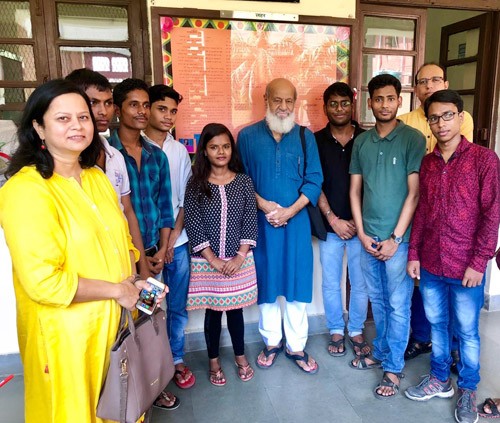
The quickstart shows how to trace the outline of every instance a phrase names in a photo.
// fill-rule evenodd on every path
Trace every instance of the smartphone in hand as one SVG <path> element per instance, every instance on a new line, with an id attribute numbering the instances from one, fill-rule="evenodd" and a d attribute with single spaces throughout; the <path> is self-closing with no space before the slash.
<path id="1" fill-rule="evenodd" d="M 140 294 L 139 299 L 136 304 L 136 308 L 140 310 L 149 315 L 153 313 L 157 305 L 156 301 L 158 297 L 165 289 L 165 284 L 149 276 L 146 281 L 151 288 L 151 292 L 145 289 L 142 289 Z"/>

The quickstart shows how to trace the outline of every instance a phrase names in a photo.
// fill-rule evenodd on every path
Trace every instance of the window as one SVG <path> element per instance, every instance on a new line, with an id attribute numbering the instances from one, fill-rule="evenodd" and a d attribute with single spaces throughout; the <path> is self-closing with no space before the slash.
<path id="1" fill-rule="evenodd" d="M 374 124 L 375 120 L 371 111 L 366 104 L 369 96 L 367 85 L 371 78 L 382 73 L 392 74 L 400 80 L 402 85 L 402 107 L 398 114 L 409 112 L 415 104 L 413 92 L 414 75 L 419 66 L 423 63 L 424 53 L 425 19 L 425 11 L 421 9 L 413 9 L 362 5 L 361 15 L 362 29 L 360 44 L 362 72 L 361 77 L 361 93 L 358 111 L 360 123 L 364 126 L 370 126 Z"/>
<path id="2" fill-rule="evenodd" d="M 144 79 L 146 74 L 150 74 L 147 46 L 143 43 L 142 30 L 145 20 L 146 0 L 109 0 L 104 6 L 102 1 L 93 0 L 83 3 L 78 0 L 12 0 L 6 1 L 0 0 L 0 94 L 0 119 L 19 121 L 22 110 L 27 99 L 36 86 L 49 79 L 63 77 L 75 69 L 87 67 L 103 73 L 113 84 L 132 76 Z"/>

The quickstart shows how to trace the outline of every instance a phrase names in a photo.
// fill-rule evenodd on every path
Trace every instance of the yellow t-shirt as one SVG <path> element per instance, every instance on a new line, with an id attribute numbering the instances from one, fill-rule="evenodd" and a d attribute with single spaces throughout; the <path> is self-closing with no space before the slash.
<path id="1" fill-rule="evenodd" d="M 100 421 L 94 414 L 109 361 L 109 350 L 115 338 L 119 322 L 120 306 L 113 300 L 94 301 L 72 304 L 78 285 L 78 277 L 97 279 L 118 283 L 131 274 L 130 251 L 139 254 L 132 244 L 127 224 L 112 186 L 103 172 L 95 168 L 82 170 L 81 185 L 73 178 L 65 178 L 57 174 L 45 180 L 32 165 L 19 170 L 0 190 L 0 221 L 13 262 L 13 278 L 16 297 L 18 337 L 25 376 L 25 422 L 62 422 L 83 423 Z"/>
<path id="2" fill-rule="evenodd" d="M 423 108 L 420 107 L 415 110 L 397 117 L 397 118 L 406 124 L 418 130 L 424 134 L 426 141 L 426 155 L 433 151 L 437 141 L 432 133 L 429 125 L 426 119 Z M 469 142 L 473 142 L 473 132 L 474 126 L 472 116 L 466 111 L 464 111 L 464 118 L 460 130 L 461 134 L 464 135 Z"/>

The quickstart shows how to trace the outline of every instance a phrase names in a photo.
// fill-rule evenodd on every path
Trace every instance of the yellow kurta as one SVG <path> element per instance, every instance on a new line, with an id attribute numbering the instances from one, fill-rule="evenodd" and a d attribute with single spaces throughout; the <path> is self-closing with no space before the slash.
<path id="1" fill-rule="evenodd" d="M 54 174 L 50 179 L 43 179 L 33 166 L 23 168 L 0 189 L 0 221 L 13 262 L 13 277 L 16 296 L 18 337 L 25 378 L 25 417 L 27 423 L 100 422 L 94 413 L 109 361 L 109 351 L 116 335 L 120 312 L 119 305 L 113 300 L 97 301 L 71 304 L 78 286 L 78 277 L 103 280 L 118 283 L 131 274 L 130 249 L 137 253 L 131 242 L 127 224 L 118 204 L 117 197 L 105 174 L 98 169 L 87 169 L 82 172 L 81 185 L 74 179 Z"/>
<path id="2" fill-rule="evenodd" d="M 397 118 L 406 124 L 420 131 L 425 136 L 426 142 L 426 155 L 432 152 L 437 143 L 437 140 L 434 136 L 427 121 L 423 108 L 420 107 L 410 112 L 399 116 Z M 469 142 L 473 142 L 473 134 L 474 126 L 472 116 L 466 111 L 464 111 L 464 119 L 460 128 L 460 132 Z"/>

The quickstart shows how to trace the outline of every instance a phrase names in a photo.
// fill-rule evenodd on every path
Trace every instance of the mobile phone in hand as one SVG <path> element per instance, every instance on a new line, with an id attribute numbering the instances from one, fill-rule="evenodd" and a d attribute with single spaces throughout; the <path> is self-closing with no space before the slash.
<path id="1" fill-rule="evenodd" d="M 149 276 L 146 281 L 151 288 L 151 292 L 145 289 L 142 289 L 140 294 L 139 299 L 136 304 L 136 308 L 140 310 L 149 315 L 153 313 L 157 305 L 157 300 L 158 296 L 162 294 L 165 289 L 165 284 Z"/>

